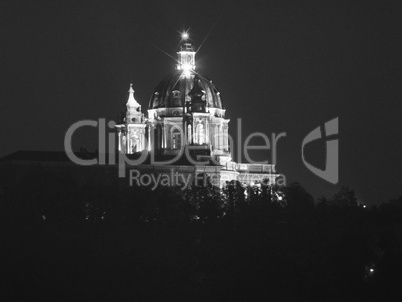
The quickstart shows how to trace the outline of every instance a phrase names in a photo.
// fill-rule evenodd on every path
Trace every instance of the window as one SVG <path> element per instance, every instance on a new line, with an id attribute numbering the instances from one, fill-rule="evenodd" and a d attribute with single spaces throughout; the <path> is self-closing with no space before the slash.
<path id="1" fill-rule="evenodd" d="M 188 130 L 187 135 L 188 143 L 190 144 L 192 141 L 192 129 L 190 123 L 187 128 L 187 132 Z"/>
<path id="2" fill-rule="evenodd" d="M 138 151 L 139 151 L 139 139 L 138 135 L 133 135 L 131 139 L 132 139 L 132 153 L 134 153 Z"/>
<path id="3" fill-rule="evenodd" d="M 196 128 L 196 142 L 200 145 L 205 143 L 204 128 L 203 124 L 198 124 Z"/>
<path id="4" fill-rule="evenodd" d="M 172 106 L 176 107 L 180 107 L 182 106 L 180 96 L 180 91 L 176 90 L 175 90 L 173 91 L 172 92 Z"/>
<path id="5" fill-rule="evenodd" d="M 172 149 L 180 149 L 181 147 L 181 134 L 179 129 L 175 128 L 172 133 Z"/>

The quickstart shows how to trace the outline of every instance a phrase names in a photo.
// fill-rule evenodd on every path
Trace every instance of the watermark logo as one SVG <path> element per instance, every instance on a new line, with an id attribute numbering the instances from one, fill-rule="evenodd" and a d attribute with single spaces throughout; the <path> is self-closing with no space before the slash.
<path id="1" fill-rule="evenodd" d="M 337 184 L 339 179 L 339 173 L 338 169 L 339 159 L 339 150 L 338 139 L 331 139 L 334 135 L 338 135 L 339 130 L 338 127 L 338 117 L 325 123 L 325 133 L 324 138 L 331 138 L 326 141 L 326 166 L 324 170 L 322 170 L 312 165 L 305 160 L 304 151 L 305 145 L 315 140 L 323 138 L 320 126 L 316 128 L 307 135 L 304 139 L 302 143 L 302 159 L 304 164 L 308 169 L 321 178 L 333 184 Z"/>
<path id="2" fill-rule="evenodd" d="M 150 173 L 145 173 L 137 169 L 131 169 L 129 172 L 129 182 L 130 186 L 139 186 L 148 187 L 154 190 L 158 187 L 179 187 L 183 190 L 189 186 L 192 178 L 190 174 L 185 175 L 171 169 L 169 173 L 156 173 L 158 174 Z"/>
<path id="3" fill-rule="evenodd" d="M 168 121 L 164 122 L 160 135 L 163 138 L 155 136 L 155 125 L 152 129 L 148 129 L 148 135 L 143 137 L 143 146 L 149 146 L 139 151 L 140 156 L 132 157 L 124 152 L 117 151 L 116 141 L 120 140 L 116 136 L 115 122 L 111 121 L 107 122 L 103 117 L 98 120 L 85 120 L 79 121 L 70 126 L 66 133 L 64 140 L 64 146 L 66 153 L 70 160 L 76 164 L 85 166 L 98 165 L 104 165 L 108 164 L 113 165 L 118 164 L 119 168 L 119 177 L 126 177 L 126 167 L 143 164 L 148 159 L 152 165 L 171 165 L 184 156 L 191 165 L 207 165 L 211 162 L 216 165 L 221 165 L 219 157 L 203 158 L 194 156 L 192 153 L 207 151 L 213 152 L 215 149 L 219 149 L 218 154 L 222 154 L 231 158 L 236 147 L 237 161 L 241 163 L 242 154 L 246 160 L 247 164 L 266 165 L 275 165 L 277 161 L 277 147 L 279 139 L 287 135 L 283 132 L 278 134 L 274 133 L 269 137 L 261 132 L 256 132 L 251 134 L 246 137 L 244 144 L 241 144 L 242 138 L 241 119 L 238 119 L 237 140 L 239 143 L 235 146 L 233 138 L 225 131 L 212 134 L 205 131 L 192 130 L 187 133 L 181 127 L 177 127 L 177 123 L 172 123 Z M 73 152 L 72 143 L 72 138 L 75 132 L 83 127 L 91 127 L 98 128 L 98 157 L 91 159 L 81 159 Z M 268 160 L 258 161 L 253 160 L 250 155 L 250 151 L 255 151 L 262 150 L 271 151 L 271 164 Z M 155 149 L 164 149 L 169 150 L 170 147 L 178 152 L 172 153 L 170 157 L 157 158 Z M 251 145 L 251 141 L 256 138 L 262 139 L 264 145 Z M 172 145 L 169 147 L 166 142 L 170 134 Z M 175 135 L 179 136 L 179 141 L 173 137 Z M 125 142 L 131 139 L 128 135 Z M 168 132 L 162 129 L 170 129 Z M 159 144 L 163 144 L 162 148 Z"/>
<path id="4" fill-rule="evenodd" d="M 70 160 L 76 164 L 85 166 L 98 165 L 118 165 L 118 176 L 122 178 L 126 177 L 127 167 L 134 167 L 147 162 L 152 165 L 170 165 L 183 156 L 193 165 L 209 165 L 210 161 L 217 165 L 224 165 L 226 170 L 234 171 L 230 177 L 234 177 L 234 172 L 238 173 L 238 181 L 243 176 L 247 176 L 246 182 L 251 182 L 249 175 L 257 174 L 260 176 L 269 171 L 273 176 L 284 175 L 275 173 L 275 166 L 277 162 L 277 149 L 279 139 L 288 135 L 284 132 L 278 134 L 272 133 L 271 138 L 261 132 L 255 132 L 247 136 L 243 145 L 241 119 L 237 119 L 237 146 L 227 131 L 227 127 L 217 133 L 207 132 L 208 127 L 196 127 L 190 131 L 185 131 L 175 123 L 164 122 L 160 132 L 163 136 L 161 142 L 155 136 L 156 126 L 148 125 L 150 127 L 141 141 L 142 148 L 134 157 L 119 150 L 123 142 L 116 134 L 116 125 L 114 121 L 107 122 L 103 117 L 98 120 L 84 120 L 76 122 L 67 130 L 64 141 L 65 151 Z M 309 170 L 319 177 L 333 184 L 337 184 L 339 176 L 338 169 L 338 139 L 333 137 L 338 134 L 338 117 L 324 123 L 324 135 L 320 126 L 311 131 L 303 140 L 301 145 L 302 161 Z M 99 143 L 97 158 L 87 159 L 80 158 L 72 151 L 72 139 L 74 132 L 83 127 L 91 127 L 98 128 L 98 139 Z M 172 184 L 189 183 L 187 179 L 180 180 L 180 176 L 162 174 L 152 177 L 133 169 L 130 173 L 130 183 L 138 183 L 142 185 L 149 182 L 148 186 Z M 320 139 L 326 139 L 326 165 L 323 171 L 305 160 L 305 145 Z M 251 157 L 249 151 L 258 151 L 266 150 L 271 152 L 271 162 L 266 161 L 254 161 Z M 170 147 L 178 152 L 169 157 L 156 157 L 155 147 L 170 149 L 167 140 L 172 142 Z M 194 157 L 193 153 L 209 151 L 217 155 L 210 158 L 206 156 Z M 255 139 L 259 139 L 264 144 L 256 145 L 250 144 Z M 233 152 L 236 147 L 237 163 L 232 161 Z M 137 146 L 139 139 L 134 142 L 130 140 L 130 145 Z M 124 143 L 133 138 L 127 134 Z M 243 156 L 248 164 L 240 164 Z M 119 142 L 119 148 L 117 148 L 116 142 Z M 270 182 L 275 183 L 274 177 Z M 223 156 L 222 163 L 219 156 Z"/>

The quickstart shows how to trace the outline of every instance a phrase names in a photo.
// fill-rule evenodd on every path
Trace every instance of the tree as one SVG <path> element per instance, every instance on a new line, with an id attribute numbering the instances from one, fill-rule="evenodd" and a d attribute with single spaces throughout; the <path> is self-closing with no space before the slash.
<path id="1" fill-rule="evenodd" d="M 341 188 L 339 192 L 335 193 L 331 200 L 330 199 L 330 204 L 337 207 L 356 207 L 358 206 L 357 199 L 353 190 L 345 186 Z"/>
<path id="2" fill-rule="evenodd" d="M 211 219 L 219 218 L 223 217 L 226 213 L 227 209 L 227 201 L 226 197 L 221 190 L 217 187 L 210 184 L 198 186 L 194 185 L 185 192 L 185 198 L 195 210 L 197 216 L 203 221 L 207 219 Z"/>
<path id="3" fill-rule="evenodd" d="M 313 210 L 314 206 L 314 199 L 311 194 L 306 191 L 299 182 L 295 182 L 283 188 L 283 193 L 285 196 L 288 208 L 291 210 L 303 212 Z"/>

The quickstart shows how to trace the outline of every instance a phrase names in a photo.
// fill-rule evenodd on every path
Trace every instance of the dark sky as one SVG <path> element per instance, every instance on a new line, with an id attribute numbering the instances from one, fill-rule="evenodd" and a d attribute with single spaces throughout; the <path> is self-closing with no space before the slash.
<path id="1" fill-rule="evenodd" d="M 125 102 L 130 80 L 134 83 L 136 99 L 146 108 L 153 89 L 161 79 L 174 70 L 175 62 L 159 49 L 175 57 L 180 37 L 178 32 L 188 28 L 193 42 L 197 47 L 209 35 L 197 55 L 197 64 L 201 73 L 209 77 L 220 89 L 230 122 L 230 134 L 236 135 L 237 118 L 242 118 L 243 137 L 256 131 L 268 134 L 286 132 L 288 137 L 279 141 L 277 170 L 286 175 L 288 182 L 298 181 L 315 196 L 330 195 L 342 185 L 353 187 L 362 202 L 377 203 L 402 194 L 401 128 L 402 96 L 402 11 L 399 1 L 358 2 L 322 1 L 242 1 L 187 1 L 86 1 L 2 1 L 0 5 L 1 39 L 0 84 L 1 156 L 19 150 L 63 150 L 64 135 L 68 127 L 78 120 L 104 118 L 114 121 Z M 318 178 L 303 165 L 301 158 L 301 142 L 310 131 L 334 117 L 339 117 L 340 183 L 334 186 Z M 91 151 L 97 148 L 96 130 L 88 128 L 78 133 L 74 141 L 74 147 L 84 146 Z M 310 162 L 324 168 L 325 156 L 324 142 L 314 142 L 306 150 Z M 270 151 L 256 157 L 270 159 Z"/>

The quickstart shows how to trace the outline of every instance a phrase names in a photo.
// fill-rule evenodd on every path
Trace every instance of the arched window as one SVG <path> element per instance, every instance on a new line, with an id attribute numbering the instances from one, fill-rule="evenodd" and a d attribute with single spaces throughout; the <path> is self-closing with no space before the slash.
<path id="1" fill-rule="evenodd" d="M 205 143 L 204 127 L 203 124 L 199 123 L 201 124 L 197 124 L 196 131 L 196 140 L 197 144 L 201 144 L 200 145 Z"/>
<path id="2" fill-rule="evenodd" d="M 131 147 L 132 149 L 132 153 L 137 153 L 135 152 L 139 151 L 139 139 L 138 135 L 134 135 L 131 137 L 132 143 Z"/>
<path id="3" fill-rule="evenodd" d="M 172 92 L 172 104 L 170 104 L 174 107 L 182 107 L 180 95 L 180 91 L 176 90 L 175 90 L 173 91 Z"/>
<path id="4" fill-rule="evenodd" d="M 181 133 L 179 129 L 178 128 L 174 128 L 172 132 L 172 149 L 180 149 L 181 147 Z"/>

